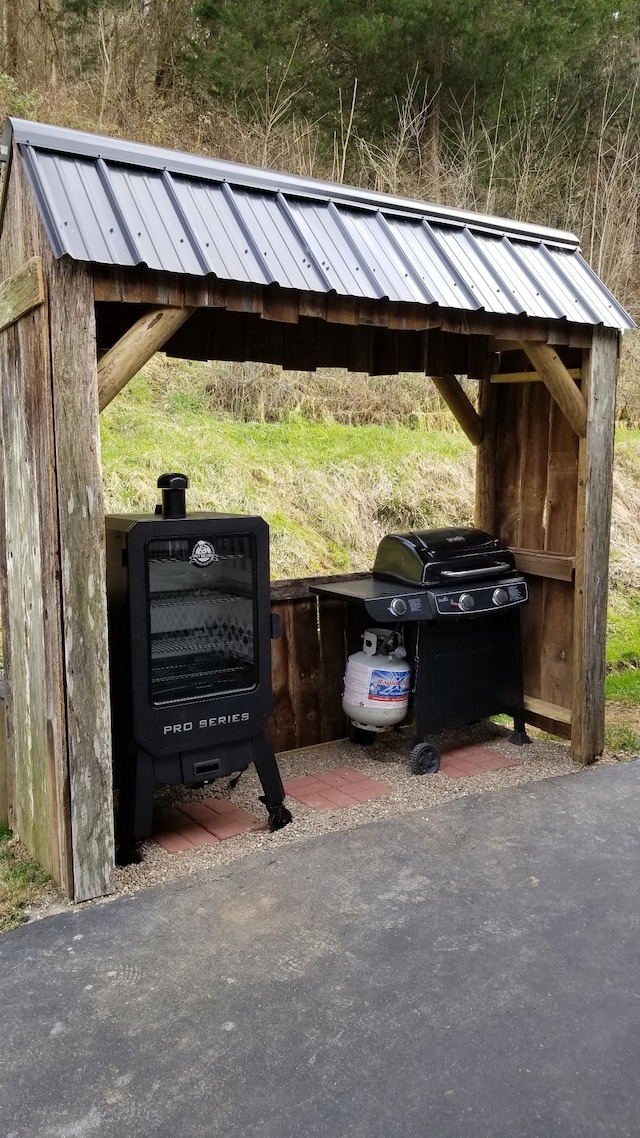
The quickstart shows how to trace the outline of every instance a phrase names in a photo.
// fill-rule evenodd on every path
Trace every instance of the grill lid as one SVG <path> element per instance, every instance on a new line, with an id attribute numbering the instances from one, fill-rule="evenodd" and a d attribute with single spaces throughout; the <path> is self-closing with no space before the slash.
<path id="1" fill-rule="evenodd" d="M 460 582 L 515 572 L 515 559 L 511 550 L 500 540 L 483 531 L 470 527 L 454 527 L 409 533 L 385 535 L 379 544 L 373 569 L 373 577 L 425 586 Z"/>

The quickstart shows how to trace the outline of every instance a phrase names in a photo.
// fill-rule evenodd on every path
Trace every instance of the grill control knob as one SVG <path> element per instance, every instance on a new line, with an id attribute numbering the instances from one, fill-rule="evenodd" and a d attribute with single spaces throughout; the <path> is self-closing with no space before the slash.
<path id="1" fill-rule="evenodd" d="M 389 607 L 391 614 L 398 617 L 404 615 L 407 610 L 407 604 L 402 598 L 396 597 L 391 600 Z"/>
<path id="2" fill-rule="evenodd" d="M 464 593 L 459 596 L 458 605 L 459 609 L 465 612 L 472 610 L 475 606 L 474 598 L 469 593 Z"/>
<path id="3" fill-rule="evenodd" d="M 502 588 L 497 588 L 493 591 L 492 598 L 493 603 L 497 606 L 501 606 L 509 602 L 509 595 L 506 589 Z"/>

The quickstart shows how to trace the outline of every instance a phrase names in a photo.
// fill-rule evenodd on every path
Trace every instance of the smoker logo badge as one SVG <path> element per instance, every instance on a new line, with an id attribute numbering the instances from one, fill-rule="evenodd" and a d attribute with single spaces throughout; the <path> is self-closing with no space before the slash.
<path id="1" fill-rule="evenodd" d="M 210 542 L 203 540 L 199 540 L 195 545 L 189 559 L 192 564 L 203 567 L 219 560 L 218 556 L 213 546 Z"/>

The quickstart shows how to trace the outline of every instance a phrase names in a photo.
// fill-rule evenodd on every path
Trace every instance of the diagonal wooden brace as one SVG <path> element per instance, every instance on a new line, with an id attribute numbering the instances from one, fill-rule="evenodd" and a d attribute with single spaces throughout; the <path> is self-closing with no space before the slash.
<path id="1" fill-rule="evenodd" d="M 437 389 L 468 438 L 474 445 L 478 445 L 482 439 L 483 427 L 482 421 L 457 379 L 455 375 L 450 374 L 440 377 L 431 376 L 432 380 Z"/>
<path id="2" fill-rule="evenodd" d="M 519 345 L 533 365 L 576 434 L 581 438 L 587 437 L 587 409 L 585 401 L 569 372 L 555 351 L 549 344 L 526 341 L 522 341 Z"/>
<path id="3" fill-rule="evenodd" d="M 98 364 L 98 386 L 99 408 L 101 412 L 140 369 L 167 341 L 185 322 L 196 309 L 188 307 L 181 308 L 164 306 L 155 308 L 142 316 L 100 360 Z"/>

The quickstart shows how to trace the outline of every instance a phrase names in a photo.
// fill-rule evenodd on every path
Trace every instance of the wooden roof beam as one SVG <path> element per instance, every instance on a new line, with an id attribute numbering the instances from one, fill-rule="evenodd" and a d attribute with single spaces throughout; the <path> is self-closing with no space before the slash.
<path id="1" fill-rule="evenodd" d="M 131 379 L 186 321 L 195 309 L 188 307 L 174 307 L 162 306 L 145 313 L 98 362 L 98 391 L 100 412 L 104 409 Z"/>
<path id="2" fill-rule="evenodd" d="M 457 379 L 455 375 L 448 374 L 441 377 L 432 376 L 432 381 L 469 440 L 476 446 L 480 443 L 483 433 L 483 424 L 481 419 Z"/>
<path id="3" fill-rule="evenodd" d="M 577 435 L 581 438 L 587 437 L 587 408 L 583 396 L 577 387 L 570 373 L 554 349 L 549 344 L 520 341 L 519 346 L 525 353 L 542 379 L 553 398 Z"/>

